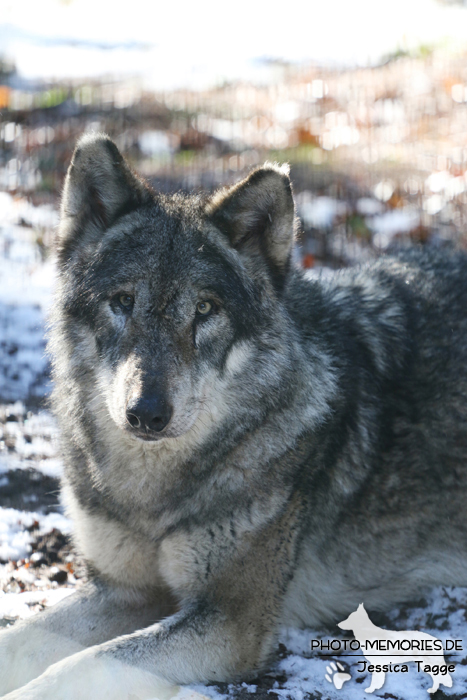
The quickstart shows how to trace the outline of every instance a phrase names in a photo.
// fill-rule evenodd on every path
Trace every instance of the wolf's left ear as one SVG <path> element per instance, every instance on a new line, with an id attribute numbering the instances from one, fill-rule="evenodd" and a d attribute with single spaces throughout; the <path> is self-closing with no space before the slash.
<path id="1" fill-rule="evenodd" d="M 61 204 L 61 217 L 58 235 L 58 252 L 61 259 L 66 259 L 72 251 L 80 244 L 91 246 L 99 241 L 104 231 L 108 228 L 122 215 L 131 211 L 152 198 L 146 185 L 133 174 L 113 141 L 106 134 L 92 133 L 85 135 L 79 140 L 67 173 Z"/>
<path id="2" fill-rule="evenodd" d="M 286 274 L 290 261 L 294 237 L 295 215 L 293 196 L 287 166 L 280 167 L 272 164 L 267 164 L 253 171 L 248 177 L 232 187 L 215 194 L 209 202 L 206 210 L 209 217 L 216 227 L 228 237 L 232 246 L 242 252 L 262 254 L 268 263 L 274 275 L 279 282 Z"/>

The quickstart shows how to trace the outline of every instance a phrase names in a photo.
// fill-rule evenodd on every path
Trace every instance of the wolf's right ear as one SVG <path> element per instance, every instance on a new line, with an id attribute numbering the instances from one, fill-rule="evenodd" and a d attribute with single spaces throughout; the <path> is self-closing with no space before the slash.
<path id="1" fill-rule="evenodd" d="M 260 254 L 266 261 L 279 288 L 283 284 L 290 262 L 295 230 L 295 212 L 291 184 L 288 174 L 288 166 L 282 167 L 268 163 L 251 172 L 249 176 L 235 185 L 215 193 L 208 203 L 206 211 L 211 220 L 221 232 L 225 234 L 233 247 L 243 254 L 251 255 Z"/>
<path id="2" fill-rule="evenodd" d="M 99 241 L 104 231 L 112 225 L 120 216 L 133 210 L 142 204 L 151 200 L 151 193 L 147 186 L 133 174 L 113 141 L 105 134 L 91 133 L 83 136 L 79 141 L 74 152 L 67 174 L 62 198 L 60 226 L 58 232 L 58 254 L 61 261 L 66 260 L 75 248 L 82 244 L 91 246 Z"/>

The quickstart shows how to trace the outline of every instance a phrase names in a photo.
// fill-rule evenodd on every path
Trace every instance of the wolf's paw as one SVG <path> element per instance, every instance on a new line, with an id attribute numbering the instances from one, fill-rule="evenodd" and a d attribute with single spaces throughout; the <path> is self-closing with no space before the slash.
<path id="1" fill-rule="evenodd" d="M 48 666 L 68 655 L 81 651 L 83 647 L 79 644 L 43 629 L 32 621 L 16 622 L 13 627 L 0 631 L 0 695 L 1 699 L 7 693 L 24 685 L 44 672 Z"/>
<path id="2" fill-rule="evenodd" d="M 340 690 L 345 682 L 351 679 L 350 674 L 346 673 L 343 665 L 339 663 L 330 662 L 330 665 L 325 668 L 328 673 L 324 676 L 329 683 L 333 683 L 336 689 Z"/>

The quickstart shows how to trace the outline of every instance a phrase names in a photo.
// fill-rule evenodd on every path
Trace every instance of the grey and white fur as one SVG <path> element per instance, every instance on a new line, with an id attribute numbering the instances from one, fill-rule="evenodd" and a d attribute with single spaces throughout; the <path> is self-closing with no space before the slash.
<path id="1" fill-rule="evenodd" d="M 59 278 L 50 344 L 54 370 L 54 409 L 60 424 L 65 468 L 63 495 L 75 527 L 75 543 L 89 565 L 90 583 L 60 604 L 0 634 L 0 695 L 9 700 L 118 700 L 173 697 L 179 684 L 245 679 L 268 665 L 280 625 L 334 625 L 363 601 L 368 610 L 384 609 L 437 584 L 467 585 L 467 528 L 465 514 L 467 475 L 467 258 L 462 252 L 412 252 L 312 282 L 290 264 L 296 221 L 288 170 L 267 163 L 238 184 L 209 196 L 165 196 L 152 192 L 130 169 L 108 136 L 86 135 L 78 144 L 66 179 L 57 244 Z"/>

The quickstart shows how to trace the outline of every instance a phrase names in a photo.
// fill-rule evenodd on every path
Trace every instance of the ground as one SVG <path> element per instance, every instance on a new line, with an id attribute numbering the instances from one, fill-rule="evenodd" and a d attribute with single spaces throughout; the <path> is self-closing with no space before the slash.
<path id="1" fill-rule="evenodd" d="M 34 230 L 28 226 L 29 205 L 0 193 L 0 453 L 0 626 L 14 625 L 15 620 L 37 614 L 45 607 L 70 594 L 86 580 L 85 568 L 71 545 L 72 524 L 62 511 L 59 494 L 59 479 L 62 467 L 57 442 L 57 426 L 46 405 L 50 386 L 47 360 L 44 355 L 46 317 L 50 302 L 55 269 L 50 259 L 43 259 Z M 215 699 L 277 696 L 294 700 L 336 699 L 356 700 L 364 697 L 363 692 L 370 682 L 370 673 L 359 673 L 362 654 L 324 656 L 325 652 L 311 652 L 311 640 L 345 639 L 338 627 L 325 631 L 284 629 L 281 633 L 276 657 L 269 671 L 259 678 L 238 685 L 196 686 L 203 693 Z M 462 651 L 445 655 L 446 661 L 455 665 L 452 688 L 434 695 L 435 700 L 447 697 L 457 700 L 467 697 L 467 588 L 437 588 L 412 605 L 392 610 L 387 616 L 371 616 L 375 623 L 389 629 L 420 629 L 444 640 L 450 639 L 461 640 Z M 398 700 L 418 700 L 426 697 L 431 679 L 411 662 L 408 674 L 387 673 L 385 685 L 373 696 Z M 338 673 L 348 673 L 351 677 L 341 686 Z M 38 212 L 44 216 L 54 217 L 53 212 Z"/>

